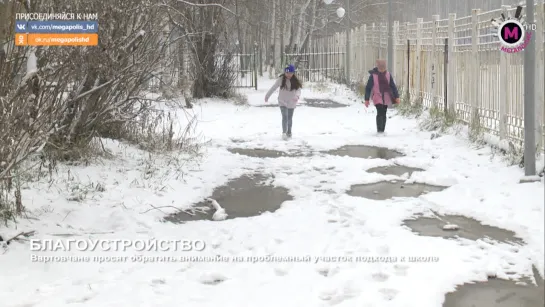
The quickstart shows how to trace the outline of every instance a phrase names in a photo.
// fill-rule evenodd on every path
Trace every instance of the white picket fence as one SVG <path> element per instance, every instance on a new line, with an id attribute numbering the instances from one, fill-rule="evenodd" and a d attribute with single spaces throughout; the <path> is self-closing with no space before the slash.
<path id="1" fill-rule="evenodd" d="M 399 87 L 405 91 L 409 90 L 411 97 L 422 97 L 424 106 L 429 107 L 436 103 L 442 111 L 446 102 L 446 107 L 457 114 L 459 120 L 469 124 L 473 118 L 479 118 L 480 126 L 490 133 L 518 145 L 523 144 L 524 118 L 523 113 L 524 89 L 523 66 L 523 52 L 510 54 L 500 51 L 501 46 L 494 34 L 494 27 L 491 23 L 491 19 L 500 17 L 502 13 L 506 16 L 514 16 L 515 7 L 504 6 L 498 10 L 483 12 L 475 8 L 470 16 L 459 18 L 454 14 L 450 14 L 448 19 L 441 19 L 436 15 L 432 21 L 424 21 L 420 18 L 416 23 L 404 23 L 394 22 L 393 28 L 394 50 L 394 65 L 393 74 Z M 338 64 L 344 68 L 348 65 L 352 82 L 367 82 L 368 70 L 374 67 L 376 58 L 387 58 L 387 27 L 383 24 L 371 24 L 352 30 L 350 36 L 350 60 L 342 59 Z M 544 146 L 543 122 L 545 109 L 544 94 L 545 90 L 544 53 L 545 6 L 540 4 L 535 7 L 535 19 L 539 33 L 533 33 L 536 49 L 536 82 L 534 86 L 536 91 L 536 140 L 539 150 Z M 317 45 L 333 44 L 346 51 L 346 34 L 339 33 L 332 38 L 318 39 Z M 448 50 L 448 64 L 445 66 L 445 42 Z M 444 70 L 446 66 L 448 75 L 445 83 Z"/>

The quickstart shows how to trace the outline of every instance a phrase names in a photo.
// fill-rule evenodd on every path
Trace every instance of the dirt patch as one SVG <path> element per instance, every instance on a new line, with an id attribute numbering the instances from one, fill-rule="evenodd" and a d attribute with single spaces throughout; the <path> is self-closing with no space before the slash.
<path id="1" fill-rule="evenodd" d="M 486 282 L 481 282 L 470 284 L 469 283 L 458 287 L 455 292 L 447 293 L 443 307 L 543 307 L 545 304 L 544 288 L 543 281 L 535 268 L 534 275 L 537 280 L 537 287 L 531 283 L 527 285 L 516 284 L 518 282 L 498 279 L 490 279 Z"/>
<path id="2" fill-rule="evenodd" d="M 463 216 L 457 215 L 442 215 L 436 214 L 436 217 L 418 217 L 414 219 L 403 220 L 403 224 L 412 230 L 422 236 L 426 236 L 447 238 L 463 238 L 471 240 L 475 240 L 487 238 L 500 242 L 520 245 L 524 244 L 523 239 L 517 238 L 514 232 L 496 227 L 484 225 L 477 220 Z"/>
<path id="3" fill-rule="evenodd" d="M 280 208 L 283 202 L 293 199 L 286 188 L 280 187 L 275 187 L 263 182 L 272 178 L 261 174 L 242 176 L 229 182 L 224 186 L 219 187 L 214 190 L 211 198 L 217 201 L 227 214 L 227 219 L 231 219 L 241 217 L 248 217 L 257 216 L 265 212 L 273 212 Z M 215 209 L 207 202 L 203 201 L 194 205 L 192 212 L 179 212 L 165 217 L 166 221 L 177 223 L 181 223 L 189 221 L 206 220 L 213 220 Z"/>
<path id="4" fill-rule="evenodd" d="M 306 155 L 300 152 L 295 152 L 289 153 L 275 150 L 267 149 L 260 149 L 256 148 L 252 149 L 238 148 L 229 148 L 228 151 L 234 154 L 238 154 L 252 157 L 263 158 L 267 158 L 290 157 L 301 157 Z"/>
<path id="5" fill-rule="evenodd" d="M 401 165 L 393 165 L 391 166 L 377 167 L 367 170 L 367 172 L 374 173 L 379 173 L 384 175 L 388 175 L 401 176 L 405 174 L 412 175 L 413 172 L 419 172 L 424 171 L 423 169 L 410 167 Z"/>
<path id="6" fill-rule="evenodd" d="M 303 103 L 300 104 L 308 107 L 325 108 L 339 108 L 348 107 L 349 105 L 342 104 L 330 99 L 314 99 L 308 98 L 303 100 Z"/>
<path id="7" fill-rule="evenodd" d="M 347 194 L 353 196 L 377 200 L 385 200 L 397 197 L 417 197 L 430 192 L 438 192 L 448 188 L 419 183 L 407 184 L 395 181 L 384 181 L 379 183 L 367 184 L 353 185 Z"/>
<path id="8" fill-rule="evenodd" d="M 387 148 L 370 146 L 362 145 L 347 145 L 341 147 L 337 149 L 332 150 L 323 152 L 323 153 L 331 155 L 341 156 L 345 156 L 357 158 L 374 159 L 383 159 L 387 160 L 405 156 L 401 153 Z"/>

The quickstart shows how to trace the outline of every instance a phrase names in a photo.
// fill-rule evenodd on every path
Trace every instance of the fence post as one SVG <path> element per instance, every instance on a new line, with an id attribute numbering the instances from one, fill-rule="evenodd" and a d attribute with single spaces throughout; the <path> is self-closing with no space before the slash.
<path id="1" fill-rule="evenodd" d="M 406 91 L 407 97 L 410 97 L 410 76 L 411 76 L 410 71 L 410 39 L 407 39 L 407 82 Z M 410 101 L 409 102 L 410 104 Z"/>
<path id="2" fill-rule="evenodd" d="M 544 145 L 543 132 L 543 126 L 545 106 L 545 94 L 542 86 L 545 82 L 544 69 L 536 69 L 536 82 L 537 86 L 535 87 L 536 91 L 536 106 L 535 104 L 536 112 L 536 135 L 537 133 L 536 141 L 538 146 L 538 150 L 542 150 Z M 537 63 L 536 67 L 541 68 L 545 66 L 544 59 L 543 48 L 544 40 L 542 32 L 545 26 L 545 3 L 541 3 L 536 6 L 536 22 L 537 30 L 532 34 L 535 39 L 536 57 Z"/>
<path id="3" fill-rule="evenodd" d="M 363 80 L 365 80 L 367 71 L 367 68 L 365 64 L 366 62 L 366 58 L 368 53 L 367 44 L 367 29 L 366 25 L 363 25 L 360 29 L 361 52 L 362 58 L 361 56 L 360 68 L 363 78 Z"/>
<path id="4" fill-rule="evenodd" d="M 362 25 L 359 29 L 358 39 L 360 47 L 356 52 L 360 52 L 358 53 L 361 54 L 358 70 L 359 70 L 361 75 L 365 77 L 365 59 L 367 51 L 366 49 L 365 40 L 365 25 Z"/>
<path id="5" fill-rule="evenodd" d="M 417 21 L 417 30 L 415 59 L 415 63 L 417 67 L 419 66 L 421 59 L 421 52 L 422 46 L 421 48 L 422 40 L 422 30 L 423 18 L 418 18 Z M 420 70 L 416 68 L 416 72 L 418 72 L 418 77 L 415 78 L 416 83 L 415 88 L 416 98 L 418 99 L 422 98 L 422 87 L 420 74 Z"/>
<path id="6" fill-rule="evenodd" d="M 368 56 L 368 52 L 367 35 L 367 26 L 365 23 L 363 26 L 363 40 L 362 44 L 363 44 L 362 48 L 363 56 L 363 61 L 362 66 L 364 77 L 365 75 L 366 69 L 368 69 L 368 68 L 366 60 Z"/>
<path id="7" fill-rule="evenodd" d="M 374 38 L 375 46 L 377 47 L 376 52 L 376 54 L 374 54 L 374 60 L 382 57 L 382 53 L 381 48 L 382 48 L 381 27 L 380 23 L 378 23 L 374 25 Z"/>
<path id="8" fill-rule="evenodd" d="M 352 70 L 356 71 L 357 63 L 357 57 L 356 52 L 353 52 L 355 48 L 357 45 L 357 41 L 356 30 L 354 29 L 350 29 L 350 36 L 349 34 L 350 39 L 349 43 L 350 47 L 349 60 L 348 74 L 349 80 L 348 78 L 349 85 L 348 83 L 349 87 L 352 83 L 351 81 L 353 80 L 355 75 L 353 74 Z"/>
<path id="9" fill-rule="evenodd" d="M 372 27 L 371 32 L 372 33 L 371 40 L 371 44 L 373 47 L 371 48 L 375 48 L 377 46 L 376 37 L 376 24 L 374 23 L 372 23 Z M 372 55 L 374 59 L 373 60 L 377 58 L 376 53 L 375 55 L 374 49 Z M 371 68 L 373 67 L 375 66 L 371 66 Z"/>
<path id="10" fill-rule="evenodd" d="M 508 72 L 509 64 L 509 54 L 505 52 L 501 51 L 500 54 L 500 70 L 499 75 L 500 79 L 499 90 L 500 88 L 499 99 L 500 99 L 499 106 L 499 135 L 502 140 L 508 138 L 507 128 L 507 124 L 508 120 L 507 116 L 509 91 L 509 76 Z M 504 16 L 508 16 L 508 9 L 511 7 L 507 5 L 502 5 L 502 12 Z"/>
<path id="11" fill-rule="evenodd" d="M 430 102 L 432 106 L 437 106 L 438 91 L 437 78 L 438 63 L 437 48 L 437 29 L 438 25 L 439 15 L 432 15 L 432 31 L 431 54 L 431 58 L 429 62 L 430 70 L 430 74 L 429 79 L 430 85 L 429 92 L 431 96 Z"/>
<path id="12" fill-rule="evenodd" d="M 448 31 L 448 54 L 449 52 L 448 67 L 449 75 L 447 79 L 447 85 L 448 91 L 447 100 L 448 108 L 452 114 L 456 114 L 456 64 L 455 41 L 454 39 L 455 35 L 455 26 L 456 14 L 454 13 L 449 14 Z"/>
<path id="13" fill-rule="evenodd" d="M 258 88 L 258 66 L 257 68 L 258 61 L 257 56 L 258 58 L 258 51 L 257 42 L 254 46 L 253 67 L 254 65 L 253 71 L 254 69 L 254 87 L 256 91 Z"/>
<path id="14" fill-rule="evenodd" d="M 409 30 L 409 23 L 405 22 L 405 31 L 406 40 L 407 40 L 403 52 L 404 50 L 404 58 L 405 58 L 407 62 L 404 66 L 404 73 L 405 71 L 404 77 L 406 81 L 405 87 L 407 96 L 410 92 L 410 38 L 411 34 Z M 406 78 L 405 76 L 406 73 Z"/>
<path id="15" fill-rule="evenodd" d="M 444 60 L 443 69 L 444 74 L 443 78 L 444 78 L 443 83 L 444 97 L 443 96 L 444 102 L 444 107 L 443 109 L 445 116 L 448 114 L 448 74 L 449 59 L 449 55 L 448 53 L 449 51 L 449 39 L 445 37 L 444 42 Z"/>
<path id="16" fill-rule="evenodd" d="M 322 42 L 321 49 L 322 49 L 324 53 L 323 60 L 323 66 L 325 70 L 325 81 L 327 81 L 328 80 L 329 72 L 330 59 L 331 49 L 330 40 L 331 42 L 330 36 L 326 36 L 323 40 Z"/>
<path id="17" fill-rule="evenodd" d="M 344 73 L 340 70 L 343 66 L 344 61 L 344 57 L 343 56 L 342 58 L 340 53 L 336 56 L 336 64 L 339 69 L 339 75 L 340 76 L 336 76 L 337 78 L 341 77 L 342 78 L 343 77 L 341 73 Z M 340 46 L 343 46 L 342 36 L 338 33 L 336 33 L 335 36 L 335 41 L 338 47 L 338 52 L 341 52 L 344 48 Z M 346 56 L 346 53 L 343 53 L 344 56 Z"/>
<path id="18" fill-rule="evenodd" d="M 393 24 L 392 43 L 393 47 L 392 48 L 393 52 L 392 59 L 395 64 L 393 64 L 393 69 L 392 73 L 394 74 L 394 78 L 401 74 L 396 73 L 399 71 L 403 71 L 399 69 L 403 67 L 402 66 L 398 61 L 399 56 L 396 55 L 397 51 L 397 47 L 399 28 L 399 21 L 394 21 Z"/>
<path id="19" fill-rule="evenodd" d="M 471 106 L 472 104 L 471 118 L 470 120 L 471 124 L 475 124 L 480 123 L 479 112 L 480 99 L 479 95 L 480 67 L 478 49 L 479 32 L 478 23 L 478 16 L 481 10 L 477 9 L 472 9 L 472 36 L 471 41 L 472 45 L 470 63 L 468 63 L 471 71 L 470 76 L 471 96 Z M 477 123 L 474 123 L 474 119 L 478 121 Z"/>
<path id="20" fill-rule="evenodd" d="M 359 48 L 358 39 L 358 28 L 355 28 L 351 29 L 351 49 L 350 53 L 352 61 L 351 62 L 350 68 L 351 70 L 350 75 L 353 80 L 359 81 L 358 74 L 358 59 L 359 57 L 357 52 L 354 51 L 358 50 L 358 46 Z"/>

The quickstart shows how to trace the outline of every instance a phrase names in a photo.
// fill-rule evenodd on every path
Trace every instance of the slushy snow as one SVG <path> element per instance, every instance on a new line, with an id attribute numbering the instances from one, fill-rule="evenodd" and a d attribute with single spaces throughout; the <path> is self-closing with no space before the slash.
<path id="1" fill-rule="evenodd" d="M 250 106 L 240 106 L 213 99 L 202 100 L 193 110 L 199 121 L 195 136 L 204 135 L 209 141 L 203 160 L 188 163 L 181 154 L 153 155 L 113 140 L 103 140 L 103 145 L 114 155 L 89 166 L 60 166 L 56 175 L 37 178 L 23 187 L 23 203 L 30 212 L 15 225 L 0 228 L 1 236 L 9 238 L 22 231 L 37 231 L 31 238 L 13 241 L 0 256 L 0 305 L 4 307 L 26 306 L 41 307 L 75 306 L 102 307 L 171 307 L 253 306 L 268 307 L 368 306 L 387 307 L 440 307 L 446 293 L 467 282 L 485 281 L 488 276 L 516 279 L 531 275 L 533 264 L 543 276 L 544 266 L 544 182 L 518 183 L 524 172 L 516 166 L 508 166 L 488 148 L 475 148 L 464 137 L 447 134 L 431 140 L 431 133 L 420 131 L 416 122 L 389 111 L 386 137 L 375 137 L 375 110 L 364 107 L 360 100 L 343 86 L 327 84 L 306 84 L 301 98 L 329 98 L 350 106 L 344 108 L 326 109 L 301 106 L 296 109 L 293 121 L 294 138 L 288 142 L 281 140 L 281 113 L 276 107 L 259 107 L 267 90 L 275 80 L 262 79 L 258 91 L 247 90 Z M 294 200 L 284 202 L 279 210 L 254 217 L 174 224 L 162 221 L 165 215 L 190 206 L 211 195 L 214 188 L 242 175 L 256 172 L 272 175 L 272 185 L 286 187 Z M 514 231 L 527 244 L 519 246 L 485 240 L 450 240 L 416 235 L 401 222 L 419 215 L 430 215 L 432 211 L 442 215 L 453 214 L 475 218 L 486 224 Z M 412 174 L 409 181 L 450 186 L 446 190 L 427 194 L 418 198 L 398 198 L 382 201 L 353 197 L 346 194 L 351 185 L 391 180 L 392 176 L 365 172 L 370 168 L 396 164 L 425 169 Z M 123 251 L 94 250 L 32 251 L 28 239 L 53 240 L 149 240 L 154 239 L 207 243 L 204 250 L 140 251 L 133 246 Z M 386 147 L 403 152 L 406 156 L 390 160 L 327 156 L 323 151 L 356 144 Z M 297 157 L 256 158 L 233 154 L 226 150 L 231 147 L 258 148 L 313 153 Z M 178 111 L 180 128 L 189 121 L 184 111 Z M 420 257 L 431 261 L 401 262 L 402 257 Z M 46 256 L 66 256 L 65 261 L 44 261 Z M 188 256 L 201 256 L 189 261 Z M 359 262 L 348 261 L 358 256 Z"/>

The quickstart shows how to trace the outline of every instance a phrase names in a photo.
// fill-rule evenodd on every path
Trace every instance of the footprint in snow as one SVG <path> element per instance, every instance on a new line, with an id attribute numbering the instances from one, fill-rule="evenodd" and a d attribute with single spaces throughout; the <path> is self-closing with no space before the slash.
<path id="1" fill-rule="evenodd" d="M 225 281 L 227 278 L 224 276 L 218 273 L 209 273 L 207 274 L 203 274 L 199 279 L 200 282 L 207 285 L 216 285 L 220 283 Z"/>
<path id="2" fill-rule="evenodd" d="M 288 274 L 289 272 L 290 267 L 287 265 L 280 265 L 274 268 L 275 275 L 276 274 L 278 276 L 284 276 Z"/>
<path id="3" fill-rule="evenodd" d="M 212 241 L 212 243 L 210 244 L 213 249 L 219 249 L 217 248 L 221 247 L 221 242 L 219 241 Z"/>
<path id="4" fill-rule="evenodd" d="M 380 255 L 385 255 L 389 254 L 390 251 L 388 246 L 380 246 L 377 250 Z"/>
<path id="5" fill-rule="evenodd" d="M 163 279 L 153 279 L 151 282 L 152 285 L 159 285 L 166 284 L 166 281 Z"/>
<path id="6" fill-rule="evenodd" d="M 384 288 L 385 289 L 380 289 L 379 291 L 382 295 L 384 299 L 389 301 L 394 299 L 395 297 L 399 292 L 399 291 L 394 289 L 390 289 Z"/>
<path id="7" fill-rule="evenodd" d="M 66 300 L 66 303 L 69 304 L 79 304 L 84 303 L 90 300 L 95 296 L 93 295 L 87 295 L 82 297 L 70 299 Z"/>
<path id="8" fill-rule="evenodd" d="M 191 267 L 191 263 L 187 262 L 185 263 L 183 263 L 179 269 L 176 271 L 181 273 L 186 271 Z"/>
<path id="9" fill-rule="evenodd" d="M 376 273 L 372 275 L 372 279 L 375 281 L 380 282 L 384 282 L 388 280 L 389 279 L 389 275 L 384 273 Z"/>
<path id="10" fill-rule="evenodd" d="M 348 284 L 341 288 L 327 289 L 322 291 L 319 296 L 320 300 L 328 301 L 330 305 L 335 305 L 347 300 L 354 298 L 361 292 L 352 285 Z"/>
<path id="11" fill-rule="evenodd" d="M 403 265 L 398 264 L 394 265 L 395 274 L 398 276 L 406 276 L 409 268 L 407 265 Z"/>
<path id="12" fill-rule="evenodd" d="M 331 277 L 337 274 L 340 270 L 341 269 L 337 266 L 332 266 L 334 267 L 325 266 L 327 267 L 323 267 L 317 268 L 317 272 L 321 275 L 325 277 Z"/>
<path id="13" fill-rule="evenodd" d="M 318 270 L 317 270 L 319 274 L 325 277 L 327 277 L 329 272 L 329 269 L 320 269 Z"/>

